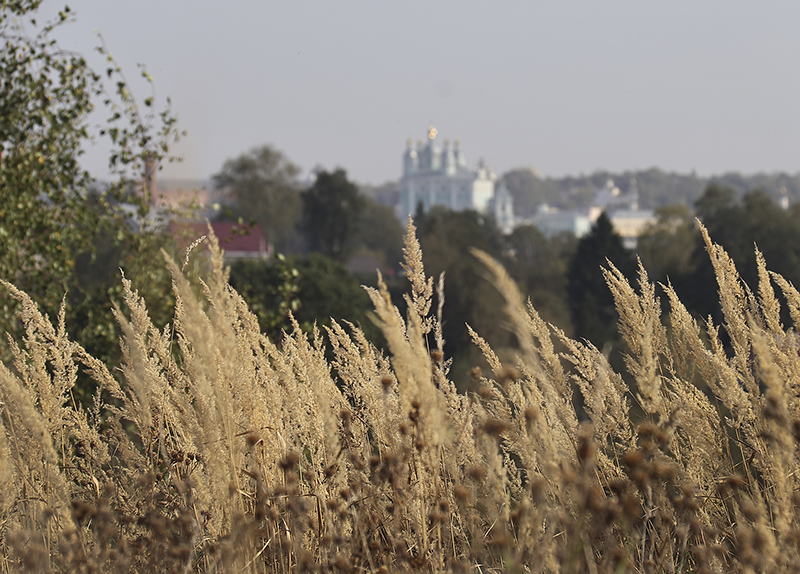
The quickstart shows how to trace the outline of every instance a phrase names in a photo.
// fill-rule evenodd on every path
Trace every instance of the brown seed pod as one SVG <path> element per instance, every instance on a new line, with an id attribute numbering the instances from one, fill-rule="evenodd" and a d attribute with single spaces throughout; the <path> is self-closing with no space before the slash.
<path id="1" fill-rule="evenodd" d="M 454 486 L 453 493 L 454 497 L 459 501 L 464 501 L 468 498 L 469 490 L 465 486 L 461 485 Z"/>
<path id="2" fill-rule="evenodd" d="M 287 453 L 285 457 L 280 461 L 280 466 L 284 471 L 294 469 L 297 465 L 299 461 L 299 454 L 293 451 Z"/>
<path id="3" fill-rule="evenodd" d="M 538 419 L 540 412 L 539 408 L 535 405 L 529 405 L 524 411 L 524 415 L 527 427 L 529 431 L 534 421 Z"/>
<path id="4" fill-rule="evenodd" d="M 629 468 L 634 469 L 638 467 L 643 463 L 644 459 L 642 452 L 638 450 L 633 450 L 635 451 L 630 451 L 623 456 L 623 461 Z"/>
<path id="5" fill-rule="evenodd" d="M 516 368 L 512 366 L 505 366 L 495 371 L 494 375 L 495 379 L 500 385 L 504 386 L 509 383 L 517 381 L 521 376 L 520 371 Z"/>
<path id="6" fill-rule="evenodd" d="M 478 465 L 473 465 L 467 468 L 467 476 L 474 480 L 479 481 L 483 480 L 486 475 L 486 467 Z"/>
<path id="7" fill-rule="evenodd" d="M 493 418 L 489 418 L 482 424 L 481 429 L 487 434 L 493 436 L 498 436 L 505 432 L 509 429 L 509 425 L 503 421 L 499 419 Z"/>

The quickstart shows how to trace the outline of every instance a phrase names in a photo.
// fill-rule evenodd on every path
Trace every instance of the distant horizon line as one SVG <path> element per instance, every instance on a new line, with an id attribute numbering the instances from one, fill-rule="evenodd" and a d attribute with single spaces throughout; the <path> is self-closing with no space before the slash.
<path id="1" fill-rule="evenodd" d="M 515 171 L 527 170 L 537 175 L 540 179 L 547 180 L 588 177 L 606 174 L 626 174 L 646 172 L 654 170 L 669 174 L 691 177 L 695 177 L 699 179 L 710 179 L 732 175 L 747 177 L 753 177 L 763 175 L 771 176 L 782 175 L 795 177 L 800 175 L 800 169 L 794 172 L 783 170 L 763 170 L 751 172 L 746 172 L 733 169 L 718 173 L 707 175 L 698 174 L 696 170 L 687 171 L 669 170 L 655 166 L 646 168 L 617 170 L 599 168 L 589 172 L 580 172 L 576 174 L 554 175 L 544 175 L 538 169 L 526 166 L 520 166 L 506 170 L 497 176 L 500 180 L 505 174 Z M 213 174 L 205 177 L 197 176 L 175 176 L 159 174 L 156 186 L 160 181 L 177 182 L 189 182 L 207 184 L 212 184 Z M 355 184 L 370 186 L 380 186 L 399 182 L 402 177 L 398 177 L 394 179 L 386 179 L 380 183 L 364 182 L 353 180 Z M 102 182 L 102 177 L 96 179 Z"/>

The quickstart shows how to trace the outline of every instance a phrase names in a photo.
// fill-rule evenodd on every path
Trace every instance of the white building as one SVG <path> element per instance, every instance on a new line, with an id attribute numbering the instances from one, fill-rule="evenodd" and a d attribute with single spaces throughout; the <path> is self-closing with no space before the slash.
<path id="1" fill-rule="evenodd" d="M 579 239 L 590 232 L 592 223 L 588 213 L 571 210 L 562 211 L 551 207 L 546 204 L 543 204 L 538 207 L 535 215 L 525 222 L 534 225 L 540 229 L 546 236 L 550 237 L 562 233 L 570 233 Z"/>
<path id="2" fill-rule="evenodd" d="M 495 188 L 494 194 L 487 205 L 488 211 L 494 215 L 496 223 L 502 232 L 506 234 L 511 233 L 516 225 L 516 220 L 513 209 L 513 197 L 502 180 L 499 185 Z"/>
<path id="3" fill-rule="evenodd" d="M 639 208 L 639 193 L 635 178 L 631 180 L 627 192 L 621 191 L 610 178 L 604 187 L 596 191 L 594 204 L 590 210 L 590 217 L 594 222 L 604 210 L 606 212 L 615 230 L 621 237 L 626 248 L 635 249 L 639 237 L 647 225 L 655 221 L 653 210 Z"/>
<path id="4" fill-rule="evenodd" d="M 653 210 L 639 208 L 639 195 L 635 180 L 631 181 L 627 192 L 623 192 L 610 178 L 603 187 L 596 190 L 592 206 L 587 211 L 562 211 L 542 204 L 538 209 L 536 214 L 525 222 L 534 224 L 547 235 L 551 236 L 561 232 L 569 232 L 579 238 L 589 233 L 592 225 L 603 212 L 607 214 L 615 230 L 621 237 L 626 248 L 635 249 L 637 240 L 648 224 L 652 223 L 655 219 Z"/>
<path id="5" fill-rule="evenodd" d="M 438 131 L 432 126 L 427 130 L 427 143 L 418 142 L 416 147 L 410 139 L 403 157 L 403 175 L 400 182 L 400 202 L 396 209 L 397 216 L 404 222 L 409 215 L 414 215 L 420 205 L 425 212 L 435 205 L 443 206 L 455 211 L 471 210 L 494 214 L 501 228 L 509 232 L 514 226 L 512 197 L 504 186 L 500 186 L 495 194 L 495 173 L 481 161 L 475 169 L 470 169 L 458 141 L 452 145 L 446 140 L 442 146 L 436 138 Z"/>

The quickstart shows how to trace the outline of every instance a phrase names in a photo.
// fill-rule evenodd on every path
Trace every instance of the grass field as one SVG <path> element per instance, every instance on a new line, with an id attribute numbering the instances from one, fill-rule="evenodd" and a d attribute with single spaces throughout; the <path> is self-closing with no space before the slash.
<path id="1" fill-rule="evenodd" d="M 145 304 L 126 282 L 125 307 L 115 312 L 123 333 L 124 362 L 105 366 L 71 341 L 62 316 L 51 322 L 24 293 L 4 284 L 23 304 L 24 339 L 11 344 L 13 359 L 0 367 L 0 535 L 2 572 L 587 572 L 800 572 L 800 537 L 797 442 L 800 437 L 800 293 L 758 259 L 760 283 L 753 291 L 743 284 L 727 254 L 705 237 L 718 281 L 724 324 L 696 321 L 666 284 L 664 310 L 643 268 L 633 286 L 612 267 L 605 273 L 621 317 L 619 331 L 628 349 L 625 373 L 614 372 L 601 351 L 543 322 L 498 263 L 477 252 L 507 303 L 506 323 L 518 342 L 514 360 L 506 362 L 474 331 L 488 367 L 472 369 L 473 393 L 459 393 L 450 379 L 440 330 L 441 285 L 425 275 L 420 249 L 409 222 L 404 268 L 410 284 L 405 317 L 392 303 L 382 281 L 368 291 L 390 352 L 385 356 L 353 325 L 337 323 L 308 337 L 298 327 L 278 342 L 265 338 L 241 297 L 230 288 L 214 237 L 208 281 L 194 287 L 171 261 L 177 303 L 173 324 L 161 332 L 151 324 Z M 91 378 L 99 387 L 93 406 L 84 409 L 70 394 L 79 376 Z M 781 304 L 787 309 L 792 327 L 781 323 Z"/>

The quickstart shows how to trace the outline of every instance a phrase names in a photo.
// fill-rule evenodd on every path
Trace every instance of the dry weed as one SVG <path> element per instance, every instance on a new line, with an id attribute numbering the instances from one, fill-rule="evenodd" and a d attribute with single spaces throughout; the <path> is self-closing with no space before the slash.
<path id="1" fill-rule="evenodd" d="M 800 294 L 785 278 L 769 273 L 759 252 L 757 291 L 743 284 L 729 256 L 705 235 L 719 285 L 724 324 L 697 324 L 669 285 L 662 286 L 670 310 L 665 314 L 643 267 L 634 286 L 610 265 L 605 274 L 621 317 L 619 328 L 628 348 L 626 373 L 614 372 L 601 351 L 545 323 L 495 260 L 476 252 L 508 304 L 509 324 L 519 344 L 513 365 L 470 328 L 492 371 L 473 370 L 474 393 L 459 394 L 449 376 L 440 326 L 444 287 L 426 276 L 413 225 L 409 220 L 404 269 L 411 285 L 406 316 L 393 304 L 381 279 L 368 291 L 390 349 L 387 357 L 354 325 L 334 321 L 326 333 L 334 358 L 329 365 L 321 332 L 305 333 L 297 325 L 278 342 L 265 337 L 243 299 L 229 287 L 217 239 L 210 233 L 211 270 L 207 281 L 193 286 L 171 259 L 176 302 L 174 325 L 160 332 L 150 320 L 145 303 L 124 278 L 125 306 L 114 311 L 122 332 L 123 363 L 105 366 L 69 339 L 62 312 L 54 326 L 22 291 L 3 284 L 21 303 L 24 340 L 10 343 L 13 361 L 0 367 L 0 571 L 163 572 L 610 572 L 794 572 L 800 570 L 800 537 L 797 442 L 800 438 Z M 83 410 L 70 396 L 80 368 L 99 385 L 93 408 Z M 784 328 L 773 282 L 785 298 L 793 325 Z M 582 395 L 582 413 L 574 407 L 573 389 Z M 731 345 L 723 345 L 719 329 L 724 329 Z"/>

